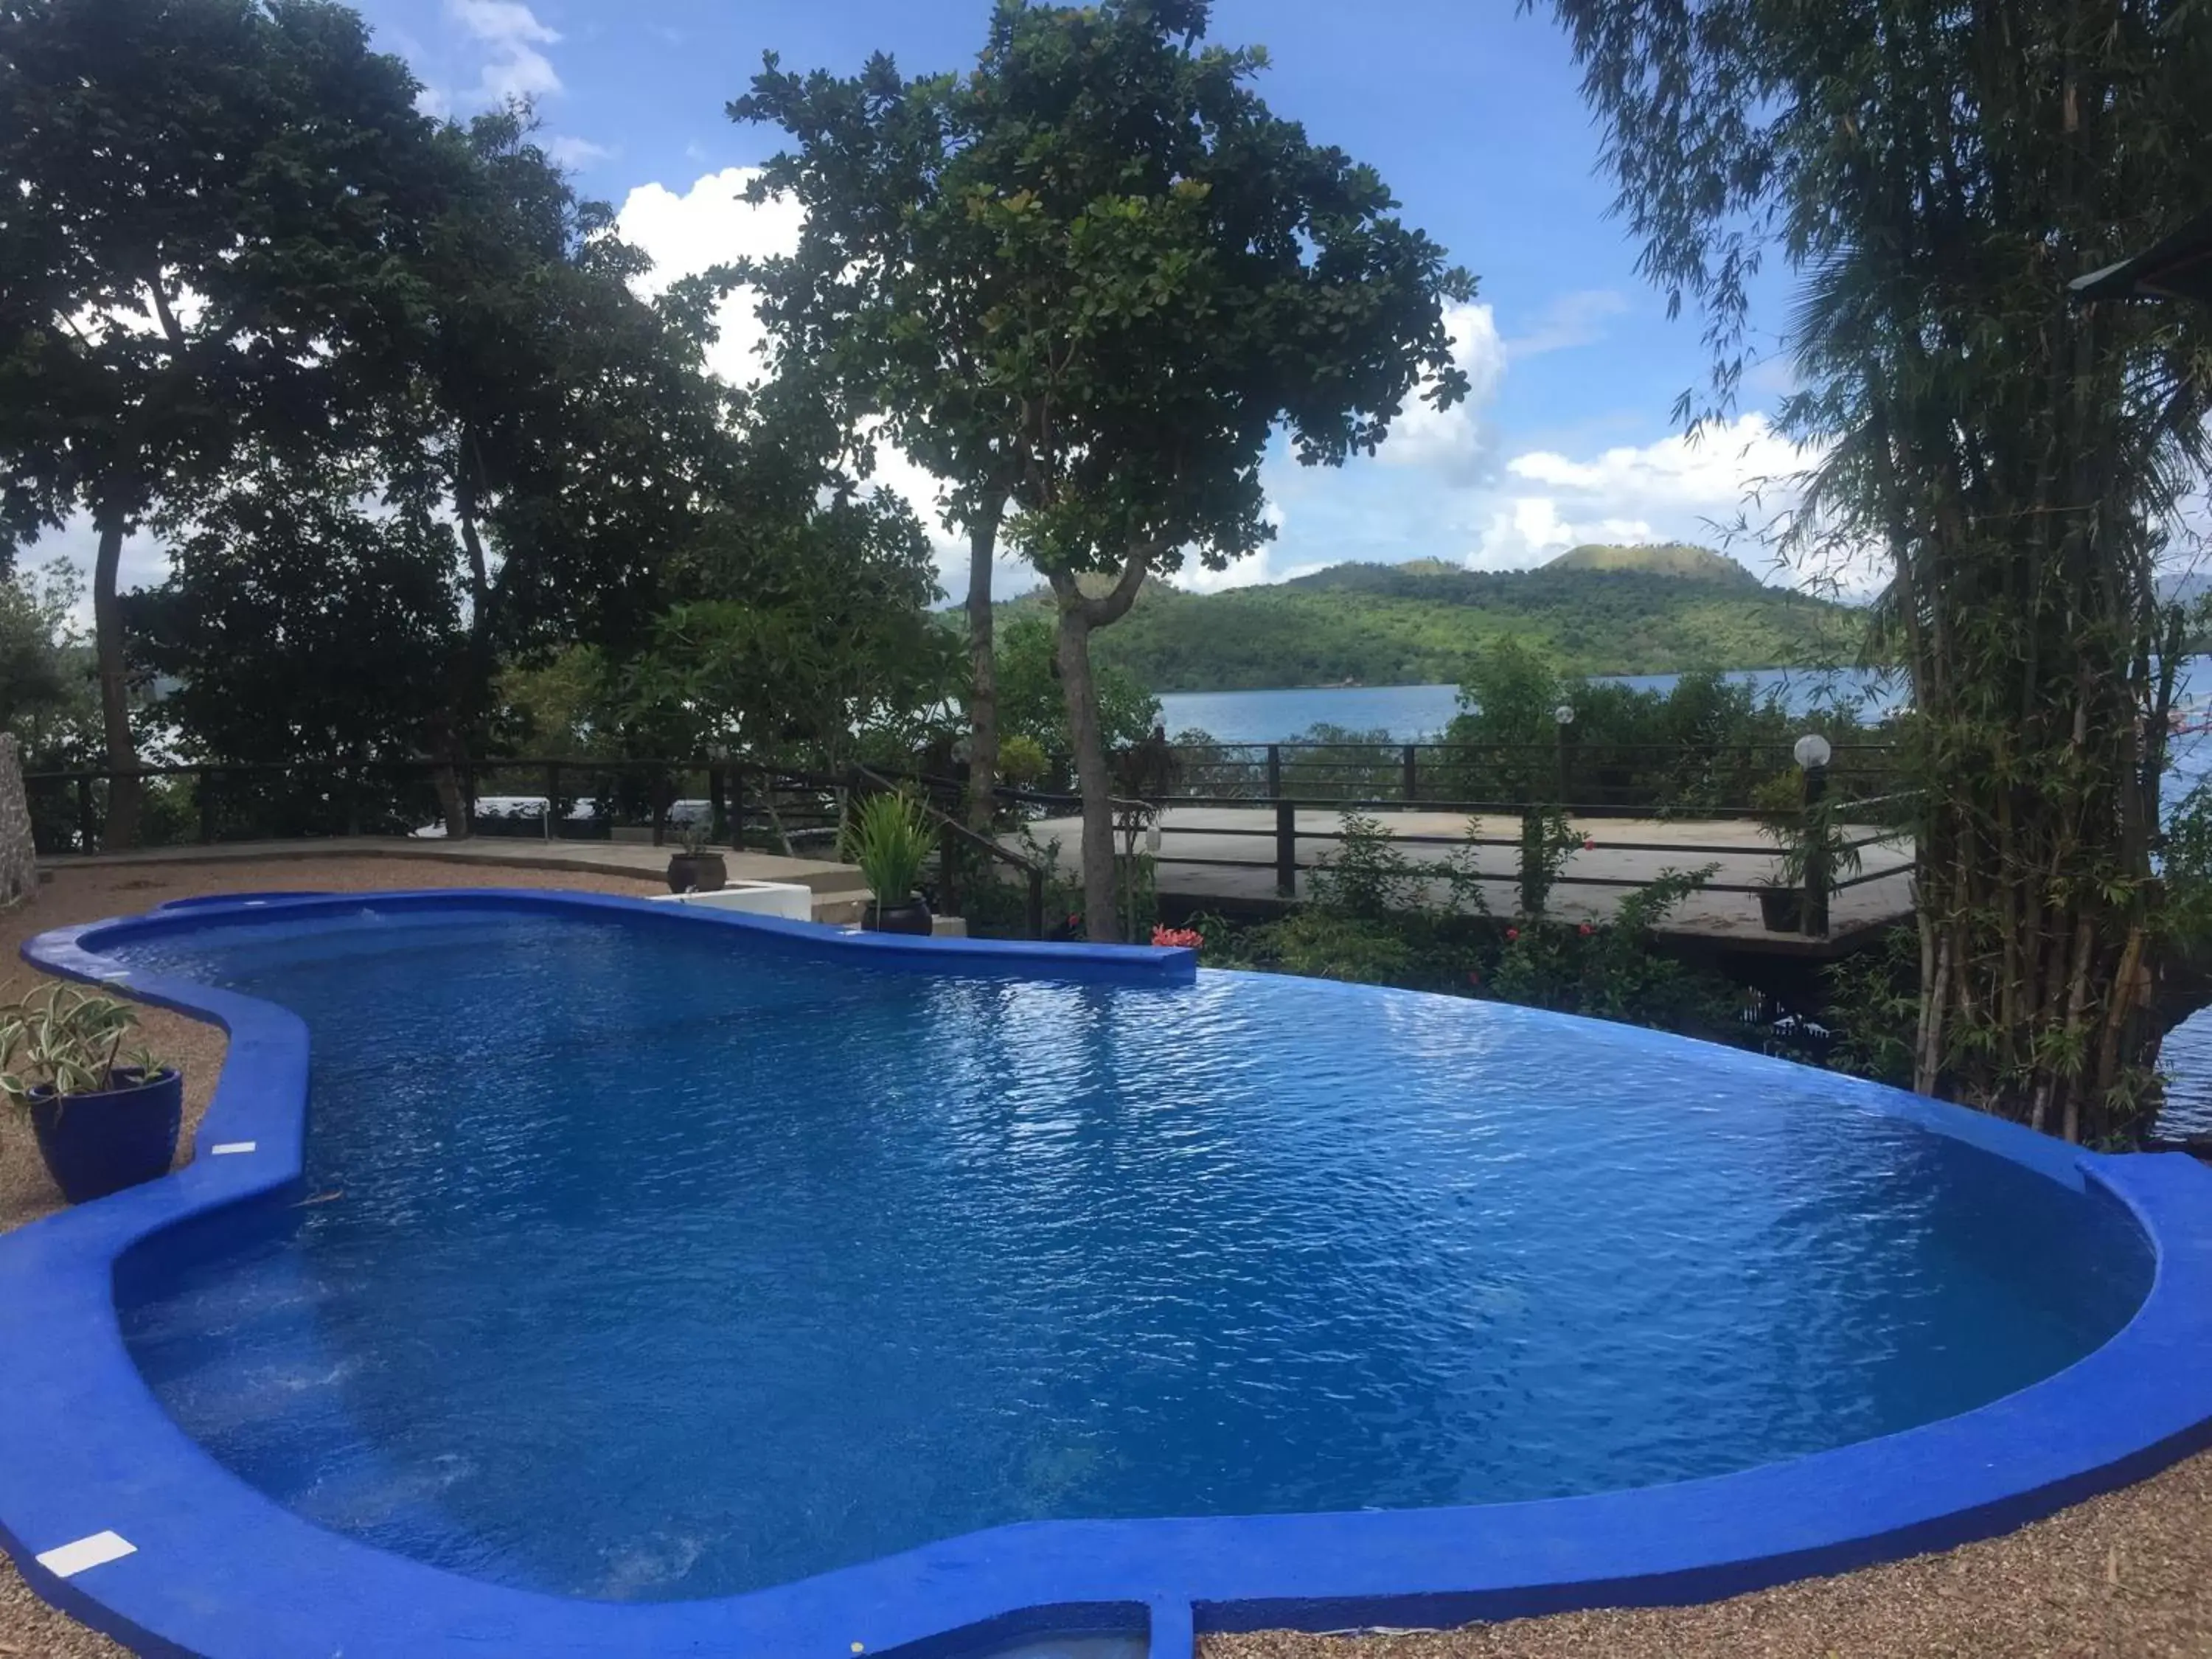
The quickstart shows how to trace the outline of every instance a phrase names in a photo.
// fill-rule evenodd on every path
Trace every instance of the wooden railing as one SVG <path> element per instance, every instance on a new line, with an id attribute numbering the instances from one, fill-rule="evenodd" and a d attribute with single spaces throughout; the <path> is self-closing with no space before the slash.
<path id="1" fill-rule="evenodd" d="M 830 775 L 744 760 L 544 757 L 495 759 L 458 769 L 423 758 L 337 763 L 198 763 L 138 769 L 149 789 L 142 845 L 439 832 L 441 781 L 467 802 L 470 833 L 584 840 L 634 836 L 663 845 L 683 820 L 701 818 L 714 845 L 828 851 L 852 788 L 910 787 L 924 800 L 940 832 L 940 908 L 957 915 L 969 864 L 1013 870 L 1024 891 L 1024 930 L 1041 937 L 1049 869 L 962 821 L 963 780 L 863 767 Z M 1176 749 L 1170 775 L 1151 801 L 1117 801 L 1122 819 L 1175 807 L 1261 809 L 1264 824 L 1208 824 L 1205 835 L 1264 843 L 1249 860 L 1158 850 L 1159 865 L 1271 869 L 1278 897 L 1298 897 L 1301 847 L 1340 842 L 1342 830 L 1300 823 L 1300 813 L 1352 810 L 1515 817 L 1556 802 L 1574 818 L 1632 817 L 1771 824 L 1776 816 L 1745 798 L 1693 800 L 1704 789 L 1654 795 L 1649 782 L 1774 775 L 1776 755 L 1749 744 L 1699 751 L 1589 747 L 1547 777 L 1532 767 L 1528 747 L 1398 744 L 1381 767 L 1378 745 L 1279 744 Z M 94 768 L 30 774 L 26 780 L 38 850 L 47 855 L 100 850 L 111 770 Z M 1880 746 L 1838 744 L 1832 763 L 1813 782 L 1826 793 L 1827 811 L 1881 824 L 1900 802 Z M 1832 894 L 1898 873 L 1894 866 L 1838 878 L 1828 861 L 1892 841 L 1891 831 L 1830 844 L 1808 865 L 1802 893 L 1808 930 L 1823 933 Z M 1609 850 L 1701 857 L 1775 854 L 1776 839 L 1762 829 L 1735 840 L 1605 842 Z M 1017 817 L 1074 813 L 1080 804 L 1066 790 L 1002 788 L 1002 808 Z M 1405 846 L 1518 847 L 1519 836 L 1435 834 L 1411 829 L 1393 837 Z M 1560 886 L 1635 888 L 1632 878 L 1576 873 L 1570 866 L 1555 878 Z M 1759 894 L 1771 884 L 1715 883 L 1709 891 Z M 1503 782 L 1510 793 L 1462 793 L 1458 785 Z"/>

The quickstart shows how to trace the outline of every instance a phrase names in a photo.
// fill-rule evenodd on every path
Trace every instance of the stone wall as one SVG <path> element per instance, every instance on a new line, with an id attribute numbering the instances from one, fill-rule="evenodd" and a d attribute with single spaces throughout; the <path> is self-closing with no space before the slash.
<path id="1" fill-rule="evenodd" d="M 35 860 L 17 740 L 12 734 L 0 733 L 0 909 L 30 896 L 36 884 Z"/>

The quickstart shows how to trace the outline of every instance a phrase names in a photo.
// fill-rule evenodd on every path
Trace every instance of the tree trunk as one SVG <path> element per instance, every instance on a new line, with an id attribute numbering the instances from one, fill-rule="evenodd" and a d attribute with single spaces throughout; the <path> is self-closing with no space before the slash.
<path id="1" fill-rule="evenodd" d="M 433 764 L 432 782 L 448 840 L 469 839 L 472 830 L 469 805 L 461 781 L 466 758 L 450 717 L 438 720 L 430 733 Z"/>
<path id="2" fill-rule="evenodd" d="M 1111 591 L 1100 598 L 1085 597 L 1073 573 L 1060 568 L 1047 572 L 1060 609 L 1057 652 L 1082 802 L 1082 860 L 1086 933 L 1092 941 L 1121 943 L 1122 928 L 1118 908 L 1112 795 L 1089 646 L 1091 633 L 1126 616 L 1160 549 L 1150 544 L 1132 548 Z"/>
<path id="3" fill-rule="evenodd" d="M 111 512 L 100 515 L 94 584 L 96 655 L 106 765 L 111 773 L 108 810 L 100 846 L 103 851 L 125 850 L 137 845 L 143 787 L 137 772 L 138 760 L 131 728 L 125 641 L 118 591 L 120 554 L 126 530 L 122 515 Z"/>
<path id="4" fill-rule="evenodd" d="M 1089 647 L 1091 623 L 1081 605 L 1061 608 L 1056 643 L 1082 804 L 1081 859 L 1086 935 L 1093 942 L 1118 943 L 1122 933 L 1117 896 L 1111 791 Z"/>
<path id="5" fill-rule="evenodd" d="M 1004 503 L 996 501 L 981 509 L 969 527 L 970 562 L 969 589 L 966 604 L 971 657 L 969 773 L 967 816 L 969 825 L 980 834 L 989 834 L 994 812 L 1000 741 L 993 601 L 993 567 Z"/>
<path id="6" fill-rule="evenodd" d="M 436 750 L 440 766 L 434 780 L 448 839 L 467 839 L 472 835 L 470 804 L 461 781 L 466 773 L 472 741 L 480 726 L 490 669 L 490 586 L 487 559 L 477 528 L 483 464 L 473 434 L 465 434 L 454 483 L 456 518 L 468 564 L 469 621 L 465 641 L 449 654 L 447 708 Z"/>

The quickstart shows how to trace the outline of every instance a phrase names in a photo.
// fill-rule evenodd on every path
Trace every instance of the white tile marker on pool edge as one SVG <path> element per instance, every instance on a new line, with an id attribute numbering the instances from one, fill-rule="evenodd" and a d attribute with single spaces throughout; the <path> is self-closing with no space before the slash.
<path id="1" fill-rule="evenodd" d="M 68 1578 L 93 1567 L 135 1553 L 137 1547 L 112 1530 L 105 1530 L 40 1553 L 35 1559 L 38 1565 L 58 1577 Z"/>

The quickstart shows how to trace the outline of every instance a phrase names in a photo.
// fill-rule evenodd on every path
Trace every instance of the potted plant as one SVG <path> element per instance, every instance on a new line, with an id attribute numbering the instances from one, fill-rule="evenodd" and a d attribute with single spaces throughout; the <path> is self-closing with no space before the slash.
<path id="1" fill-rule="evenodd" d="M 70 1203 L 83 1203 L 167 1173 L 174 1155 L 182 1114 L 181 1073 L 160 1064 L 141 1047 L 125 1053 L 123 1044 L 137 1028 L 137 1013 L 127 1003 L 57 982 L 33 991 L 12 1006 L 0 1007 L 0 1095 L 29 1115 L 46 1167 Z"/>
<path id="2" fill-rule="evenodd" d="M 668 885 L 672 893 L 718 891 L 727 884 L 727 868 L 721 854 L 707 851 L 708 827 L 704 822 L 686 817 L 677 823 L 681 850 L 670 857 L 667 872 Z"/>
<path id="3" fill-rule="evenodd" d="M 900 793 L 884 791 L 855 800 L 850 807 L 840 836 L 840 854 L 860 868 L 873 900 L 864 915 L 864 926 L 872 931 L 928 935 L 933 929 L 929 908 L 915 892 L 924 865 L 938 838 L 920 803 Z"/>
<path id="4" fill-rule="evenodd" d="M 1824 794 L 1804 803 L 1794 812 L 1775 812 L 1763 825 L 1764 832 L 1777 843 L 1781 854 L 1777 875 L 1759 883 L 1763 925 L 1769 932 L 1826 934 L 1828 892 L 1833 882 L 1857 875 L 1862 868 L 1860 850 L 1850 842 L 1833 800 Z M 1820 872 L 1819 894 L 1813 893 L 1814 872 Z"/>

